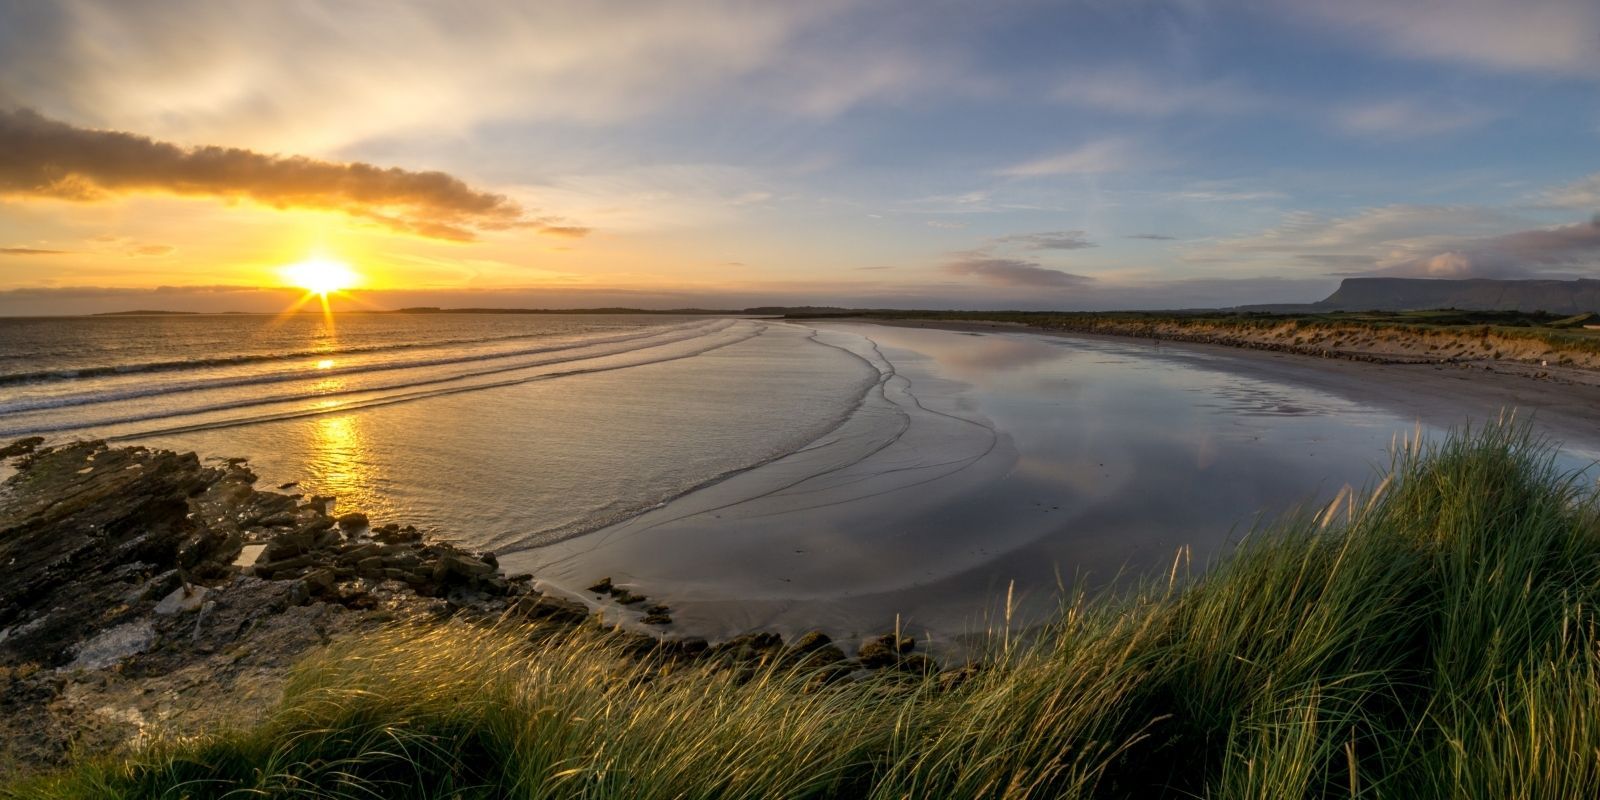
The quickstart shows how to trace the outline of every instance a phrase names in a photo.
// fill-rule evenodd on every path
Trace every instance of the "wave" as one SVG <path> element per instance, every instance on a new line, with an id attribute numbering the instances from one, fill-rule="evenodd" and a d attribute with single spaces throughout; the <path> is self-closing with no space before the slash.
<path id="1" fill-rule="evenodd" d="M 578 375 L 592 374 L 691 358 L 760 336 L 765 329 L 762 325 L 739 335 L 717 339 L 698 349 L 630 363 L 576 368 L 549 373 L 460 386 L 448 386 L 362 400 L 327 408 L 298 409 L 261 415 L 187 424 L 164 428 L 139 431 L 107 437 L 107 441 L 121 441 L 218 429 L 338 413 L 487 389 L 497 388 Z M 493 371 L 500 372 L 531 368 L 524 365 Z M 458 377 L 415 384 L 420 385 L 463 379 Z M 637 349 L 611 355 L 622 355 L 641 352 Z M 188 411 L 180 415 L 191 416 L 198 412 Z"/>
<path id="2" fill-rule="evenodd" d="M 324 400 L 427 387 L 560 364 L 627 355 L 723 333 L 736 324 L 729 319 L 726 324 L 694 326 L 678 336 L 638 346 L 606 352 L 576 354 L 563 358 L 551 358 L 444 375 L 423 376 L 419 378 L 337 391 L 280 393 L 275 395 L 255 396 L 201 406 L 161 409 L 112 417 L 47 424 L 27 424 L 8 430 L 0 430 L 0 437 L 67 432 L 214 413 L 259 406 L 309 400 Z M 394 401 L 391 397 L 410 399 L 460 391 L 498 386 L 614 368 L 599 367 L 588 369 L 577 369 L 464 387 L 452 387 L 360 400 L 325 409 L 301 410 L 234 421 L 222 426 L 356 409 Z M 114 437 L 120 439 L 210 428 L 209 422 L 197 425 Z M 756 328 L 746 335 L 689 353 L 693 355 L 758 335 L 762 329 Z M 665 358 L 649 359 L 638 363 L 654 363 L 685 357 L 681 355 L 671 355 Z M 445 363 L 480 362 L 491 358 L 456 359 Z M 657 330 L 654 337 L 635 337 L 621 341 L 632 342 L 639 338 L 660 338 L 664 332 Z M 622 343 L 616 339 L 602 342 L 589 341 L 585 345 Z"/>
<path id="3" fill-rule="evenodd" d="M 307 372 L 303 370 L 283 371 L 226 378 L 217 378 L 115 391 L 59 395 L 0 403 L 0 416 L 37 411 L 59 409 L 199 391 L 315 379 L 319 380 L 357 374 L 443 366 L 549 354 L 611 344 L 634 343 L 662 337 L 676 337 L 649 346 L 681 341 L 725 329 L 733 323 L 730 319 L 713 323 L 702 323 L 691 326 L 679 326 L 611 337 L 594 338 L 548 346 L 509 351 L 457 354 L 444 357 L 392 362 L 380 362 Z"/>
<path id="4" fill-rule="evenodd" d="M 426 348 L 495 343 L 536 338 L 548 338 L 564 335 L 563 331 L 545 331 L 501 336 L 390 343 L 317 350 L 301 350 L 282 353 L 243 354 L 205 358 L 156 361 L 116 365 L 103 365 L 10 373 L 0 373 L 0 386 L 33 383 L 43 383 L 91 378 L 191 370 L 318 358 L 329 358 Z"/>

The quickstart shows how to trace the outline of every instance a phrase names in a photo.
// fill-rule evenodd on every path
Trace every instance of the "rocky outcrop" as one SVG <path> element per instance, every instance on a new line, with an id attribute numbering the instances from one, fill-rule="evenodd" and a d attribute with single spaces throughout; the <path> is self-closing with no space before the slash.
<path id="1" fill-rule="evenodd" d="M 413 527 L 372 523 L 358 511 L 330 517 L 332 498 L 261 491 L 243 459 L 204 463 L 195 455 L 86 441 L 45 448 L 39 440 L 23 440 L 0 450 L 20 457 L 17 471 L 0 490 L 0 674 L 0 781 L 14 767 L 34 768 L 59 763 L 70 753 L 104 752 L 160 729 L 164 733 L 194 733 L 257 715 L 277 697 L 293 663 L 332 639 L 396 623 L 431 624 L 451 616 L 494 624 L 506 619 L 529 623 L 529 638 L 550 637 L 584 624 L 613 628 L 622 653 L 655 661 L 702 660 L 752 677 L 764 668 L 804 670 L 817 688 L 879 667 L 895 674 L 921 673 L 933 662 L 912 652 L 912 640 L 889 635 L 869 641 L 854 660 L 819 631 L 787 643 L 774 633 L 751 633 L 712 646 L 700 638 L 666 638 L 659 631 L 672 623 L 667 606 L 605 579 L 589 587 L 608 611 L 596 615 L 583 603 L 539 593 L 529 575 L 505 576 L 495 555 L 432 540 Z M 647 629 L 621 630 L 612 619 L 643 622 Z"/>

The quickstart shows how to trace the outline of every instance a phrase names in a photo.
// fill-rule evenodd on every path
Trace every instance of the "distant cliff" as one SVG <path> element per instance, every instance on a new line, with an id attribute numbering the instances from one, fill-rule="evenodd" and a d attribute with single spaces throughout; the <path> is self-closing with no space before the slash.
<path id="1" fill-rule="evenodd" d="M 1389 278 L 1347 278 L 1329 298 L 1310 305 L 1310 309 L 1322 311 L 1400 311 L 1451 308 L 1469 310 L 1500 310 L 1543 311 L 1566 314 L 1600 311 L 1600 280 L 1506 280 L 1472 279 L 1464 280 Z"/>

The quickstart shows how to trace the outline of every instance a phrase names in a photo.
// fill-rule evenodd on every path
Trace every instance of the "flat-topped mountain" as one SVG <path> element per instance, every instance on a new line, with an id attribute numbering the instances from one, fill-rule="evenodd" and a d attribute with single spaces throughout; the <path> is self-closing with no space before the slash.
<path id="1" fill-rule="evenodd" d="M 1331 296 L 1313 305 L 1323 310 L 1376 310 L 1395 311 L 1450 308 L 1469 310 L 1501 310 L 1544 311 L 1569 314 L 1600 311 L 1600 279 L 1563 280 L 1422 279 L 1400 278 L 1347 278 Z"/>

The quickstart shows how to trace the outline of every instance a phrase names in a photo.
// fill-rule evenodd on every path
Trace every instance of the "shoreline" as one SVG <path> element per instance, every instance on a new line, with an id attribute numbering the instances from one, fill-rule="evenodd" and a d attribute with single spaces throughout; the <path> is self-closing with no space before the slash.
<path id="1" fill-rule="evenodd" d="M 333 515 L 330 499 L 259 490 L 246 461 L 201 462 L 196 456 L 92 443 L 62 444 L 28 456 L 26 443 L 4 456 L 22 455 L 26 463 L 0 489 L 0 552 L 17 531 L 69 544 L 15 574 L 45 577 L 0 596 L 0 741 L 0 773 L 60 765 L 71 751 L 111 753 L 160 733 L 193 733 L 256 718 L 275 702 L 295 663 L 334 642 L 357 640 L 397 627 L 422 633 L 455 620 L 491 627 L 508 619 L 561 631 L 608 628 L 639 658 L 771 660 L 807 655 L 842 679 L 884 669 L 917 673 L 938 670 L 919 641 L 892 634 L 835 642 L 813 628 L 782 630 L 789 642 L 758 621 L 744 633 L 708 639 L 668 635 L 657 625 L 675 612 L 637 594 L 672 585 L 660 580 L 643 585 L 598 574 L 578 576 L 562 597 L 528 575 L 508 576 L 493 553 L 472 552 L 393 524 L 372 525 L 359 513 Z M 1335 360 L 1201 343 L 1163 342 L 1152 356 L 1215 366 L 1222 359 L 1227 372 L 1290 381 L 1377 405 L 1414 410 L 1430 423 L 1448 427 L 1457 411 L 1525 398 L 1531 390 L 1551 414 L 1539 422 L 1555 429 L 1600 428 L 1600 387 L 1531 381 L 1523 377 L 1426 365 Z M 984 334 L 1044 334 L 1050 340 L 1090 339 L 1139 346 L 1135 338 L 1038 329 L 1018 323 L 859 319 L 841 321 Z M 118 538 L 153 527 L 169 538 L 157 547 Z M 258 562 L 238 563 L 246 547 L 257 548 Z M 77 587 L 71 580 L 86 570 L 97 578 Z M 688 605 L 691 587 L 678 587 Z"/>
<path id="2" fill-rule="evenodd" d="M 1533 408 L 1539 422 L 1559 432 L 1561 442 L 1591 438 L 1600 427 L 1600 369 L 1563 368 L 1544 377 L 1536 374 L 1547 369 L 1511 362 L 1432 362 L 1324 356 L 1281 349 L 1249 347 L 1215 341 L 1162 340 L 1156 345 L 1146 336 L 1054 329 L 1018 322 L 855 317 L 796 321 L 811 323 L 847 322 L 905 328 L 943 330 L 970 334 L 1023 333 L 1053 339 L 1102 341 L 1146 347 L 1148 355 L 1181 360 L 1226 361 L 1226 369 L 1246 376 L 1286 380 L 1311 388 L 1377 405 L 1415 416 L 1422 422 L 1446 428 L 1461 424 L 1468 419 L 1478 423 L 1495 419 L 1501 409 Z M 1468 407 L 1493 413 L 1466 414 Z"/>
<path id="3" fill-rule="evenodd" d="M 0 488 L 0 557 L 9 567 L 0 579 L 0 781 L 18 778 L 86 756 L 111 755 L 163 737 L 191 735 L 257 721 L 278 701 L 297 662 L 333 644 L 402 629 L 416 635 L 461 622 L 491 630 L 503 625 L 533 626 L 545 636 L 586 628 L 609 632 L 622 652 L 641 660 L 723 661 L 739 665 L 802 658 L 831 680 L 859 679 L 880 669 L 925 674 L 939 669 L 911 640 L 890 634 L 865 639 L 851 656 L 825 635 L 815 631 L 787 642 L 775 634 L 759 632 L 713 641 L 667 634 L 671 608 L 602 577 L 582 602 L 534 589 L 532 575 L 507 575 L 492 552 L 474 552 L 395 523 L 376 525 L 359 510 L 333 514 L 334 498 L 260 490 L 246 461 L 89 441 L 48 446 L 28 438 L 0 448 L 0 457 L 14 470 Z M 646 608 L 644 624 L 627 622 L 633 608 Z"/>

